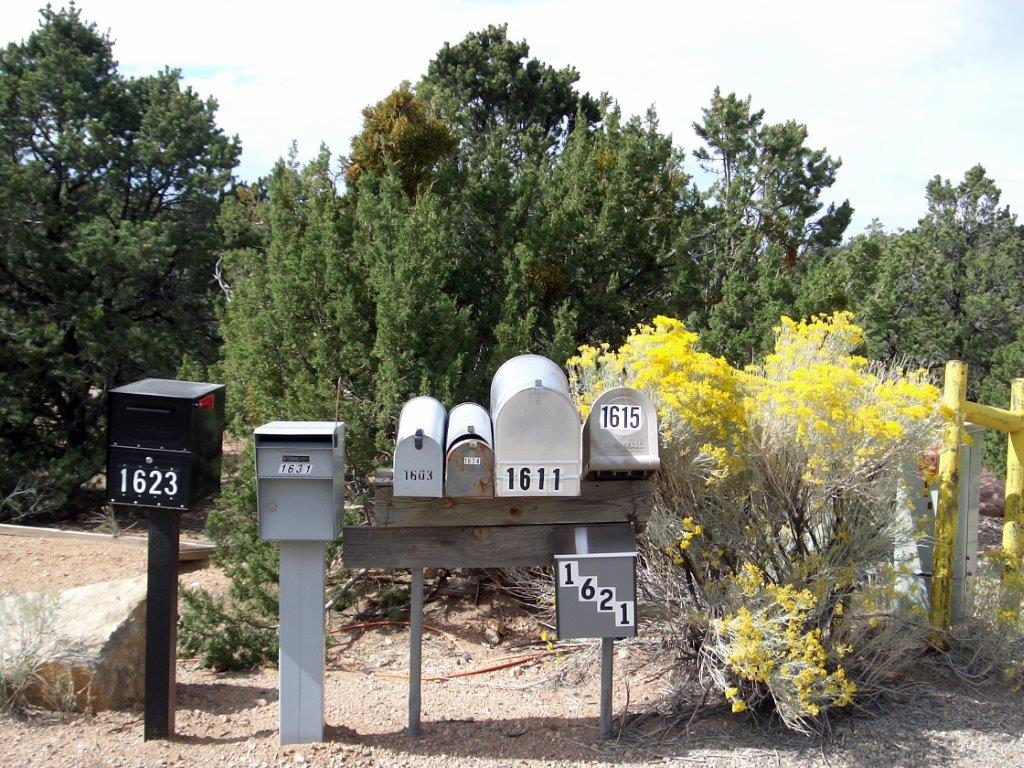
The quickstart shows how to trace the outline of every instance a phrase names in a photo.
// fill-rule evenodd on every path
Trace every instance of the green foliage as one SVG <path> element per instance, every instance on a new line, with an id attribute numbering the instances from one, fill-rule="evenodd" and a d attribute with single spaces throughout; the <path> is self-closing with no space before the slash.
<path id="1" fill-rule="evenodd" d="M 189 657 L 199 657 L 204 665 L 220 670 L 249 668 L 277 662 L 277 612 L 278 553 L 276 545 L 260 540 L 256 512 L 256 490 L 253 447 L 250 440 L 241 458 L 241 471 L 233 475 L 226 484 L 221 497 L 208 517 L 206 531 L 217 548 L 212 563 L 222 569 L 231 582 L 227 597 L 212 596 L 204 589 L 182 589 L 183 608 L 178 636 L 180 652 Z"/>
<path id="2" fill-rule="evenodd" d="M 109 387 L 143 376 L 173 375 L 184 353 L 208 361 L 217 347 L 211 282 L 217 242 L 214 226 L 219 196 L 240 153 L 237 141 L 226 138 L 213 122 L 216 105 L 181 87 L 175 69 L 133 80 L 118 74 L 108 38 L 81 20 L 78 9 L 56 11 L 44 8 L 40 27 L 24 42 L 10 44 L 0 55 L 0 324 L 0 450 L 0 497 L 3 517 L 56 509 L 73 489 L 96 472 L 103 460 L 99 429 Z"/>
<path id="3" fill-rule="evenodd" d="M 767 351 L 777 317 L 792 311 L 798 287 L 798 259 L 810 249 L 837 246 L 853 214 L 848 202 L 822 210 L 821 194 L 834 183 L 840 163 L 823 150 L 806 147 L 808 132 L 804 125 L 792 121 L 766 125 L 763 110 L 751 111 L 751 98 L 741 99 L 734 94 L 723 96 L 717 87 L 695 130 L 703 145 L 693 153 L 703 169 L 717 178 L 706 192 L 690 237 L 699 302 L 673 310 L 688 317 L 690 326 L 701 330 L 704 346 L 738 364 L 749 362 Z"/>
<path id="4" fill-rule="evenodd" d="M 927 184 L 928 213 L 915 229 L 886 239 L 877 265 L 877 287 L 859 309 L 867 336 L 869 356 L 889 360 L 902 354 L 935 370 L 952 358 L 970 363 L 969 396 L 976 400 L 998 349 L 1013 341 L 1021 324 L 1021 313 L 1024 308 L 1024 237 L 1008 209 L 999 205 L 1000 191 L 981 166 L 974 166 L 957 186 L 937 177 Z"/>

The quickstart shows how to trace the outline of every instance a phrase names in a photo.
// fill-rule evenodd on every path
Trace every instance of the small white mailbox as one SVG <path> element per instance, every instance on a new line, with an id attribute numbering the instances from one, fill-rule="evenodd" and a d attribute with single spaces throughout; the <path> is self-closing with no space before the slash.
<path id="1" fill-rule="evenodd" d="M 410 400 L 403 406 L 400 416 L 394 459 L 393 482 L 393 496 L 427 497 L 440 498 L 443 494 L 446 412 L 443 405 L 434 398 L 423 396 Z"/>
<path id="2" fill-rule="evenodd" d="M 474 403 L 463 403 L 453 408 L 449 414 L 446 441 L 445 480 L 445 494 L 452 498 L 492 498 L 494 494 L 494 463 L 492 427 L 489 413 L 482 407 Z"/>
<path id="3" fill-rule="evenodd" d="M 506 361 L 495 374 L 490 389 L 490 411 L 494 430 L 495 484 L 497 496 L 579 496 L 582 460 L 580 414 L 569 393 L 568 381 L 562 369 L 549 359 L 536 355 L 522 355 Z"/>
<path id="4" fill-rule="evenodd" d="M 660 468 L 657 413 L 649 397 L 642 391 L 629 387 L 616 387 L 601 393 L 594 402 L 584 428 L 583 443 L 585 476 L 592 479 L 646 477 Z"/>
<path id="5" fill-rule="evenodd" d="M 257 478 L 257 499 L 261 538 L 265 540 L 288 541 L 333 541 L 341 532 L 345 484 L 345 466 L 344 424 L 335 422 L 277 421 L 260 426 L 254 431 Z"/>

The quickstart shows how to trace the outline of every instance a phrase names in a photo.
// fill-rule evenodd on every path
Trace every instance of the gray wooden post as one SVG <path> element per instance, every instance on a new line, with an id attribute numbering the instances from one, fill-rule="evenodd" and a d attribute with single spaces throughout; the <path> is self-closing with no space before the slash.
<path id="1" fill-rule="evenodd" d="M 324 715 L 325 616 L 324 606 L 325 554 L 326 543 L 321 541 L 281 541 L 280 545 L 279 628 L 280 645 L 279 666 L 279 701 L 280 745 L 323 741 Z"/>
<path id="2" fill-rule="evenodd" d="M 599 734 L 601 739 L 610 739 L 612 735 L 612 694 L 613 660 L 614 639 L 606 637 L 601 639 L 601 679 L 599 725 Z"/>
<path id="3" fill-rule="evenodd" d="M 410 601 L 410 641 L 408 731 L 410 736 L 418 736 L 420 732 L 421 690 L 422 624 L 423 600 L 423 568 L 413 568 L 411 574 Z"/>

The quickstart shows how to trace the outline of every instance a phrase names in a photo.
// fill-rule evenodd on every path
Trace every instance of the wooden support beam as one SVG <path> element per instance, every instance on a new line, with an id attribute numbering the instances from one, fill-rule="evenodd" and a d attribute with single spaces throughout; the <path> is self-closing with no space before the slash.
<path id="1" fill-rule="evenodd" d="M 653 487 L 650 480 L 583 481 L 581 497 L 523 497 L 480 499 L 395 497 L 390 483 L 380 482 L 375 485 L 375 513 L 376 525 L 383 528 L 414 527 L 509 526 L 630 522 L 643 526 L 650 516 L 654 501 Z"/>
<path id="2" fill-rule="evenodd" d="M 1019 408 L 1011 406 L 1010 410 L 998 408 L 969 401 L 964 401 L 962 411 L 964 420 L 989 428 L 1012 434 L 1024 430 L 1024 412 Z"/>
<path id="3" fill-rule="evenodd" d="M 471 568 L 528 567 L 553 564 L 555 525 L 518 526 L 386 528 L 374 526 L 351 526 L 343 529 L 343 563 L 345 568 L 452 568 L 456 567 Z"/>

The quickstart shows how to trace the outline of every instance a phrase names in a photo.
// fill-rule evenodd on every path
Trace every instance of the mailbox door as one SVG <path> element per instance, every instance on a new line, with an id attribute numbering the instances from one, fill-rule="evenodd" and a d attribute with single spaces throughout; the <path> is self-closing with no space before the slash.
<path id="1" fill-rule="evenodd" d="M 529 388 L 507 399 L 495 417 L 494 431 L 495 443 L 495 486 L 497 497 L 530 496 L 579 496 L 582 459 L 581 426 L 577 409 L 566 395 L 544 388 Z"/>
<path id="2" fill-rule="evenodd" d="M 443 485 L 444 459 L 441 445 L 430 437 L 413 435 L 402 439 L 397 443 L 394 459 L 393 490 L 394 496 L 403 496 L 437 498 L 442 497 Z M 421 444 L 417 449 L 417 440 Z"/>
<path id="3" fill-rule="evenodd" d="M 584 638 L 623 638 L 636 636 L 636 604 L 635 557 L 629 554 L 607 556 L 595 555 L 556 556 L 556 615 L 557 635 L 560 640 Z"/>
<path id="4" fill-rule="evenodd" d="M 445 492 L 448 497 L 457 498 L 492 498 L 494 494 L 494 460 L 493 451 L 485 441 L 476 439 L 463 439 L 453 445 L 446 458 L 445 479 Z"/>
<path id="5" fill-rule="evenodd" d="M 186 451 L 190 449 L 193 404 L 190 400 L 121 393 L 110 393 L 108 437 L 111 445 Z"/>
<path id="6" fill-rule="evenodd" d="M 273 442 L 265 443 L 261 440 L 257 447 L 257 476 L 262 478 L 321 479 L 332 479 L 334 475 L 335 456 L 333 447 L 330 443 L 297 441 L 293 442 Z"/>
<path id="7" fill-rule="evenodd" d="M 188 453 L 134 448 L 111 447 L 108 452 L 107 479 L 107 498 L 112 503 L 152 507 L 184 509 L 192 505 L 191 459 Z"/>
<path id="8" fill-rule="evenodd" d="M 335 488 L 333 479 L 292 478 L 258 478 L 258 501 L 261 538 L 265 540 L 286 541 L 332 541 L 338 534 L 338 508 L 342 501 L 335 496 Z"/>
<path id="9" fill-rule="evenodd" d="M 650 473 L 660 468 L 656 411 L 649 398 L 641 391 L 625 387 L 618 387 L 601 394 L 594 403 L 585 428 L 584 445 L 586 468 L 587 473 Z"/>

